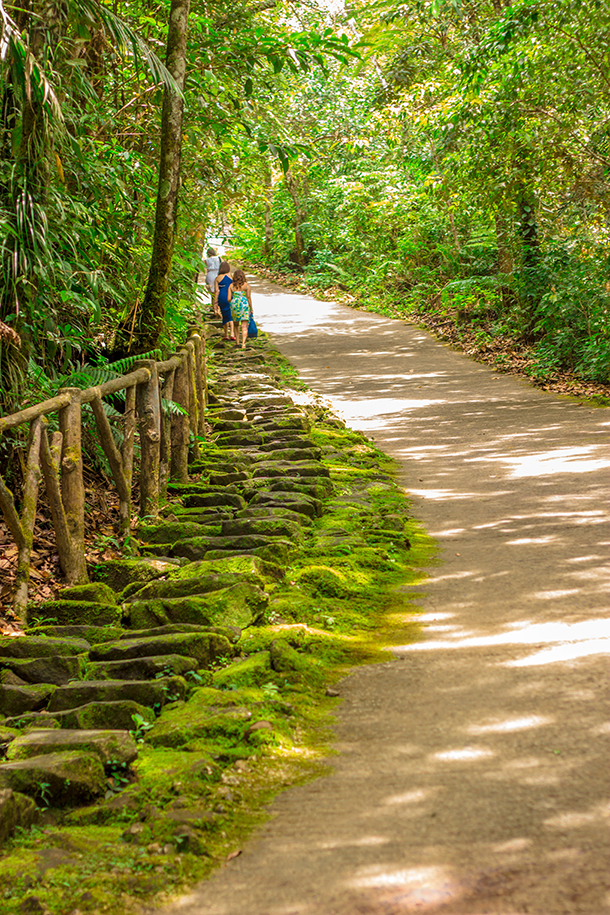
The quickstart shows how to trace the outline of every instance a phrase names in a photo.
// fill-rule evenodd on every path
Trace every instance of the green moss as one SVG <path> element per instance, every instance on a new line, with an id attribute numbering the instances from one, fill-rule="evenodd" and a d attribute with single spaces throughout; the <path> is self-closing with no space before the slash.
<path id="1" fill-rule="evenodd" d="M 272 671 L 269 651 L 261 651 L 246 658 L 238 660 L 214 673 L 214 687 L 221 689 L 226 689 L 247 686 L 257 686 L 261 685 L 270 678 Z"/>

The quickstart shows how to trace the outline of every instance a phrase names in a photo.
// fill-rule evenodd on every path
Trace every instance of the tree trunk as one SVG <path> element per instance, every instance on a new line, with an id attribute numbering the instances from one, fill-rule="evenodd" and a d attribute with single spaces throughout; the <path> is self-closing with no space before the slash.
<path id="1" fill-rule="evenodd" d="M 306 214 L 301 202 L 300 189 L 292 171 L 289 169 L 285 176 L 286 185 L 294 204 L 295 212 L 295 239 L 296 257 L 298 265 L 302 268 L 306 265 L 306 253 L 301 228 L 306 219 Z"/>
<path id="2" fill-rule="evenodd" d="M 184 103 L 183 96 L 170 87 L 164 89 L 161 130 L 161 146 L 159 168 L 159 178 L 152 254 L 147 286 L 142 307 L 140 330 L 136 345 L 137 351 L 144 352 L 155 348 L 164 325 L 165 313 L 165 302 L 171 268 L 176 228 L 182 144 L 182 130 Z M 185 85 L 187 32 L 190 0 L 172 0 L 170 9 L 166 61 L 166 66 L 182 93 Z"/>

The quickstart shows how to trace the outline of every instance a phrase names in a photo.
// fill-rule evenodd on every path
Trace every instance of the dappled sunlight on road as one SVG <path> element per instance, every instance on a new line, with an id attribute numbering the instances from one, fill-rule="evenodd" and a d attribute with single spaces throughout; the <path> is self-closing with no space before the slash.
<path id="1" fill-rule="evenodd" d="M 364 431 L 399 462 L 399 478 L 413 498 L 413 513 L 439 542 L 439 560 L 417 591 L 423 639 L 396 647 L 396 661 L 357 669 L 342 684 L 335 775 L 295 789 L 274 801 L 272 823 L 211 887 L 203 908 L 194 898 L 171 911 L 190 915 L 480 915 L 610 915 L 610 567 L 609 562 L 610 460 L 608 412 L 555 397 L 475 364 L 405 324 L 255 283 L 254 313 L 305 379 L 352 426 Z M 272 859 L 272 872 L 260 877 L 260 861 Z M 218 885 L 232 888 L 226 898 L 214 894 Z"/>

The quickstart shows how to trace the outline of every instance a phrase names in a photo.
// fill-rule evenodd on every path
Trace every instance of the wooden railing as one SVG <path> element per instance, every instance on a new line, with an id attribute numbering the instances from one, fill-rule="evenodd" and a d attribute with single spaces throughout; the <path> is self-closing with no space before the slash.
<path id="1" fill-rule="evenodd" d="M 124 538 L 130 531 L 135 436 L 138 432 L 140 449 L 139 490 L 139 517 L 157 517 L 160 500 L 166 496 L 168 479 L 187 482 L 189 451 L 194 434 L 193 457 L 197 457 L 199 449 L 198 437 L 204 434 L 204 410 L 207 398 L 205 347 L 200 332 L 191 332 L 188 343 L 167 361 L 143 360 L 129 373 L 88 389 L 64 388 L 55 397 L 0 419 L 0 433 L 29 423 L 29 435 L 20 513 L 16 509 L 14 496 L 0 475 L 0 508 L 18 549 L 14 599 L 14 609 L 22 619 L 27 605 L 34 528 L 40 484 L 44 480 L 61 568 L 69 585 L 88 582 L 85 554 L 85 494 L 81 440 L 83 404 L 90 404 L 101 446 L 107 459 L 119 495 L 119 535 Z M 117 448 L 103 404 L 103 398 L 126 390 L 122 446 Z M 59 429 L 49 435 L 47 416 L 57 413 Z M 179 405 L 174 411 L 162 410 L 161 399 Z"/>

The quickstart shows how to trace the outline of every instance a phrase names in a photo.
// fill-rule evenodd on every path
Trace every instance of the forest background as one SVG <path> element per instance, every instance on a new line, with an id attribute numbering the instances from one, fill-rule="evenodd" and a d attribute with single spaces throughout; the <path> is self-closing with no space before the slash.
<path id="1" fill-rule="evenodd" d="M 397 315 L 430 315 L 470 334 L 501 366 L 508 349 L 528 351 L 528 372 L 540 380 L 567 369 L 583 380 L 609 382 L 610 7 L 596 0 L 480 0 L 419 0 L 415 3 L 264 0 L 165 0 L 152 6 L 137 0 L 30 0 L 24 5 L 0 4 L 0 413 L 5 414 L 69 385 L 88 387 L 119 371 L 144 351 L 165 349 L 182 336 L 198 308 L 195 285 L 206 237 L 231 232 L 231 245 L 242 260 L 298 275 L 314 289 L 338 289 L 348 301 Z M 171 194 L 162 161 L 170 136 L 178 206 L 170 213 L 170 236 L 159 231 L 159 209 Z M 151 310 L 151 279 L 164 245 L 168 274 Z M 23 443 L 5 436 L 0 445 L 0 472 Z M 172 47 L 169 25 L 181 17 L 183 49 Z M 180 116 L 163 114 L 172 98 Z"/>

